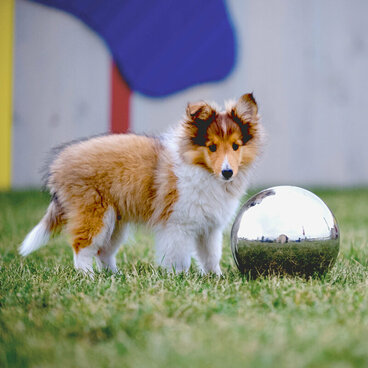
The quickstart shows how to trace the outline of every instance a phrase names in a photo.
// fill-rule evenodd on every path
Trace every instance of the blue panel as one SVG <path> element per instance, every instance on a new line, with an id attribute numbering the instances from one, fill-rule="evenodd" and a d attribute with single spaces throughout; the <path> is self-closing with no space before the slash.
<path id="1" fill-rule="evenodd" d="M 119 69 L 132 90 L 151 96 L 162 96 L 170 94 L 199 83 L 221 80 L 227 76 L 233 68 L 235 60 L 235 47 L 234 34 L 228 14 L 223 0 L 32 0 L 40 3 L 58 8 L 73 14 L 84 22 L 101 36 L 107 44 Z"/>

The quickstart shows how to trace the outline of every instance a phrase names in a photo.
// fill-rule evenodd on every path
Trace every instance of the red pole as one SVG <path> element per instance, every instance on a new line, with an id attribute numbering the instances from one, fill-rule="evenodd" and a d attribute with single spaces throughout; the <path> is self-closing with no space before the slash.
<path id="1" fill-rule="evenodd" d="M 110 125 L 110 131 L 113 133 L 125 133 L 129 130 L 130 126 L 130 107 L 131 91 L 129 87 L 122 77 L 115 63 L 112 60 L 110 76 L 111 80 L 111 102 Z"/>

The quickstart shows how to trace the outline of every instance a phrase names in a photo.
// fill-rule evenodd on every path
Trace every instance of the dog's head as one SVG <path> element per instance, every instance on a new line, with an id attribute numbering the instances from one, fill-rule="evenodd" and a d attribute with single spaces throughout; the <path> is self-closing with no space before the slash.
<path id="1" fill-rule="evenodd" d="M 259 120 L 257 104 L 252 94 L 245 94 L 236 102 L 227 103 L 226 111 L 220 111 L 214 106 L 203 101 L 195 103 L 189 103 L 186 110 L 186 117 L 184 123 L 184 144 L 181 150 L 182 155 L 185 161 L 192 164 L 201 166 L 221 179 L 225 181 L 231 181 L 238 173 L 240 168 L 251 164 L 254 160 L 258 153 L 259 139 Z"/>

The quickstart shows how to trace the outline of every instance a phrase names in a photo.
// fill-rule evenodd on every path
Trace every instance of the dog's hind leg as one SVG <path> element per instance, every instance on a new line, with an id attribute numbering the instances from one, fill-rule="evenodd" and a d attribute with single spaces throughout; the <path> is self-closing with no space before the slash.
<path id="1" fill-rule="evenodd" d="M 99 270 L 105 269 L 109 270 L 115 273 L 118 271 L 116 264 L 116 254 L 119 248 L 126 240 L 128 232 L 128 224 L 117 221 L 115 225 L 115 228 L 112 234 L 110 241 L 106 242 L 106 244 L 101 248 L 98 251 L 96 259 Z"/>
<path id="2" fill-rule="evenodd" d="M 93 259 L 98 256 L 98 251 L 111 241 L 111 237 L 115 228 L 116 216 L 115 210 L 111 206 L 105 207 L 101 206 L 97 206 L 92 209 L 86 208 L 79 212 L 77 216 L 78 220 L 72 222 L 73 226 L 70 230 L 73 236 L 73 241 L 72 245 L 74 250 L 74 265 L 77 270 L 80 270 L 86 273 L 93 273 Z"/>
<path id="3" fill-rule="evenodd" d="M 76 270 L 79 270 L 87 274 L 93 274 L 93 260 L 97 253 L 96 248 L 92 245 L 90 245 L 78 250 L 78 253 L 74 248 L 74 266 Z"/>

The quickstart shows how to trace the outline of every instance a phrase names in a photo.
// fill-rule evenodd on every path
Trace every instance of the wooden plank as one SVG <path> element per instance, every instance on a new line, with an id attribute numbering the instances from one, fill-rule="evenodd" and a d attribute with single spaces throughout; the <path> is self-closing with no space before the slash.
<path id="1" fill-rule="evenodd" d="M 2 0 L 0 3 L 0 64 L 0 115 L 0 190 L 10 189 L 11 167 L 11 148 L 12 114 L 12 92 L 13 70 L 13 44 L 14 10 L 14 0 Z"/>

